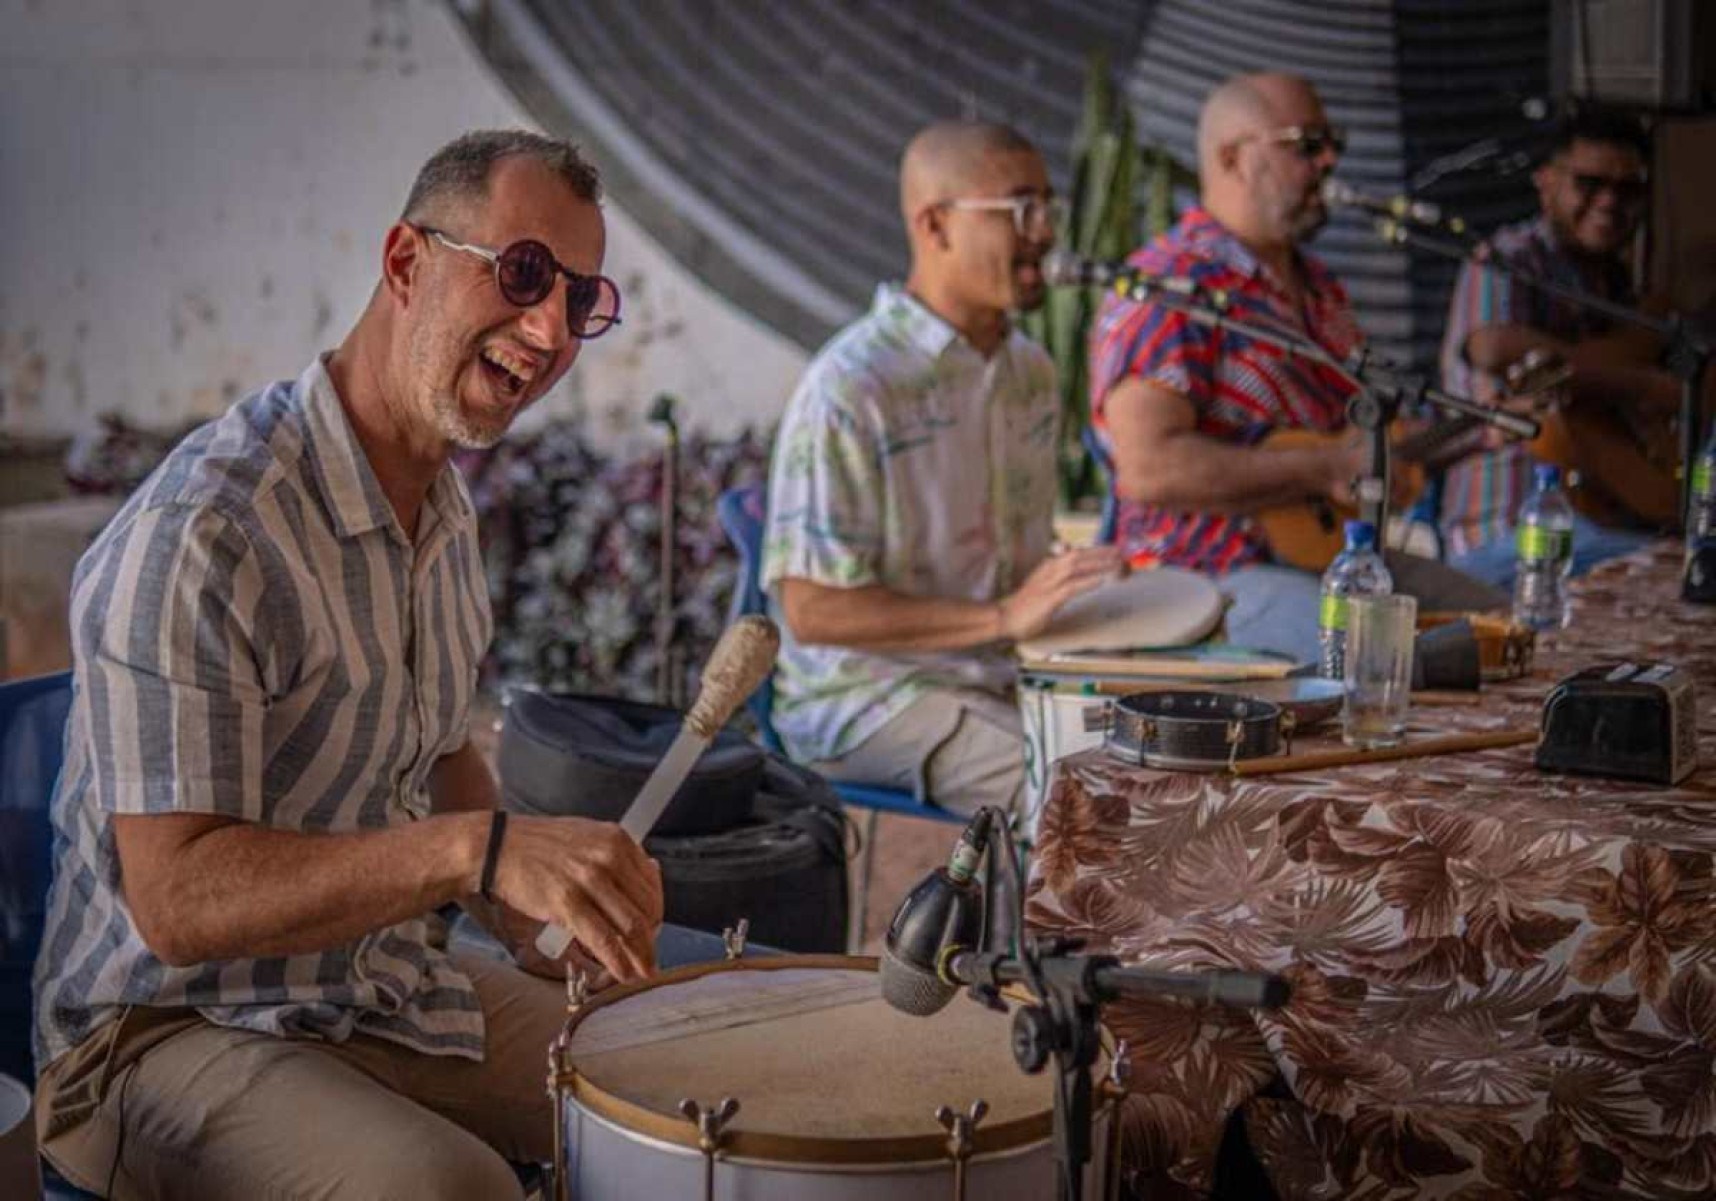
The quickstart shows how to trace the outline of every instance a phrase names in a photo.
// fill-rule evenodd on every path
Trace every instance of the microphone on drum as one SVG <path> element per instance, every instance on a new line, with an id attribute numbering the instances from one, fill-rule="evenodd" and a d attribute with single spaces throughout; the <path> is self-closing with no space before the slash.
<path id="1" fill-rule="evenodd" d="M 780 634 L 774 623 L 761 615 L 747 615 L 723 632 L 703 671 L 699 692 L 669 749 L 650 774 L 619 824 L 640 845 L 679 789 L 699 757 L 735 711 L 771 672 L 779 648 Z M 563 954 L 571 942 L 571 932 L 550 923 L 538 934 L 536 950 L 552 960 Z"/>
<path id="2" fill-rule="evenodd" d="M 951 949 L 975 947 L 983 932 L 984 894 L 974 877 L 989 840 L 993 819 L 988 808 L 980 810 L 962 833 L 947 864 L 923 879 L 906 898 L 891 921 L 880 960 L 879 972 L 883 996 L 891 1007 L 912 1015 L 929 1016 L 943 1009 L 958 991 L 959 984 L 941 978 L 942 957 Z"/>
<path id="3" fill-rule="evenodd" d="M 1009 837 L 997 810 L 984 808 L 962 833 L 947 865 L 924 878 L 903 901 L 890 924 L 879 963 L 883 997 L 892 1008 L 916 1016 L 931 1016 L 945 1007 L 962 987 L 977 989 L 989 1001 L 1002 986 L 1023 983 L 1037 988 L 1047 980 L 1058 985 L 1074 979 L 1086 995 L 1100 1000 L 1128 996 L 1169 996 L 1249 1008 L 1275 1008 L 1287 1002 L 1290 990 L 1285 979 L 1266 973 L 1234 970 L 1168 971 L 1126 966 L 1113 956 L 1063 954 L 1075 948 L 1062 944 L 1026 959 L 1012 954 L 985 949 L 982 945 L 1000 923 L 1000 915 L 985 913 L 984 891 L 975 878 L 981 856 L 1011 856 L 1011 847 L 989 844 Z M 1012 922 L 1007 923 L 1001 940 L 1011 941 Z"/>

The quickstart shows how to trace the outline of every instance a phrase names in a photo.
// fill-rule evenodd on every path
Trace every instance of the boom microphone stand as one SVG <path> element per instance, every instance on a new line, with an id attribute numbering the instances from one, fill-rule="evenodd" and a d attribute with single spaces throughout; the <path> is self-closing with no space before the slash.
<path id="1" fill-rule="evenodd" d="M 1403 406 L 1414 408 L 1425 403 L 1470 417 L 1519 438 L 1534 438 L 1540 430 L 1536 420 L 1430 387 L 1422 376 L 1379 359 L 1362 346 L 1345 357 L 1335 355 L 1304 334 L 1231 317 L 1233 299 L 1225 290 L 1200 289 L 1181 279 L 1170 279 L 1128 270 L 1114 276 L 1113 289 L 1131 301 L 1148 301 L 1185 314 L 1199 324 L 1232 331 L 1278 349 L 1290 356 L 1330 368 L 1351 382 L 1356 390 L 1346 406 L 1349 422 L 1368 433 L 1371 446 L 1371 472 L 1358 485 L 1360 516 L 1374 525 L 1380 539 L 1387 526 L 1391 462 L 1387 429 Z"/>
<path id="2" fill-rule="evenodd" d="M 1082 1201 L 1085 1168 L 1092 1158 L 1092 1069 L 1100 1052 L 1099 1005 L 1125 997 L 1172 996 L 1249 1007 L 1275 1008 L 1287 1002 L 1288 986 L 1281 978 L 1247 971 L 1171 972 L 1124 966 L 1114 956 L 1077 954 L 1079 941 L 1059 938 L 1030 941 L 1014 952 L 1023 924 L 1021 869 L 1001 811 L 984 807 L 963 834 L 948 867 L 924 879 L 905 900 L 891 923 L 881 963 L 882 992 L 891 1006 L 924 1017 L 942 1009 L 964 984 L 974 999 L 993 1009 L 1006 1010 L 1000 991 L 1006 984 L 1024 985 L 1032 999 L 1014 1009 L 1011 1042 L 1016 1064 L 1029 1075 L 1040 1072 L 1054 1059 L 1056 1078 L 1053 1125 L 1059 1201 Z M 972 877 L 980 855 L 987 855 L 986 888 L 979 889 Z"/>

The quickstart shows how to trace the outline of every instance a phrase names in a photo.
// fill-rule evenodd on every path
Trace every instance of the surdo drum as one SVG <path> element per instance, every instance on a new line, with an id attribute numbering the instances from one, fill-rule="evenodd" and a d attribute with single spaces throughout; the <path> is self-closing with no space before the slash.
<path id="1" fill-rule="evenodd" d="M 589 1201 L 650 1198 L 720 1201 L 947 1201 L 960 1198 L 1037 1199 L 1054 1196 L 1053 1070 L 1026 1076 L 1012 1060 L 1009 1017 L 961 997 L 931 1018 L 891 1010 L 880 995 L 875 958 L 782 955 L 680 968 L 640 984 L 613 988 L 573 1008 L 549 1056 L 557 1141 L 555 1197 Z M 1106 1078 L 1098 1084 L 1086 1197 L 1105 1197 L 1105 1165 L 1113 1160 L 1109 1121 L 1118 1091 Z"/>

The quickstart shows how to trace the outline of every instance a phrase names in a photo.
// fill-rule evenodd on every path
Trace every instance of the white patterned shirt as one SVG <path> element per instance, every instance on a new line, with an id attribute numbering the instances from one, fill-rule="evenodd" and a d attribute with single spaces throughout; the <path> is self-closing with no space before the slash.
<path id="1" fill-rule="evenodd" d="M 44 1066 L 130 1005 L 193 1008 L 218 1025 L 340 1041 L 359 1030 L 429 1053 L 481 1058 L 484 1027 L 474 988 L 439 949 L 441 920 L 427 914 L 318 953 L 167 966 L 146 948 L 122 892 L 113 815 L 203 812 L 301 833 L 380 829 L 427 813 L 427 779 L 437 760 L 466 743 L 477 669 L 492 632 L 473 507 L 457 472 L 445 468 L 428 493 L 414 541 L 401 530 L 319 360 L 296 381 L 276 383 L 190 435 L 141 486 L 78 564 L 71 605 L 75 687 L 62 774 L 54 797 L 55 867 L 44 939 L 36 967 L 36 1059 Z"/>
<path id="2" fill-rule="evenodd" d="M 778 611 L 774 585 L 788 577 L 840 588 L 880 585 L 906 595 L 989 602 L 1009 594 L 1050 551 L 1057 482 L 1059 408 L 1052 362 L 1038 345 L 1016 330 L 987 358 L 903 289 L 883 286 L 868 314 L 834 337 L 813 360 L 788 405 L 774 450 L 761 581 Z M 1014 681 L 1014 659 L 1001 644 L 957 652 L 879 653 L 797 642 L 782 621 L 783 643 L 776 675 L 775 725 L 791 757 L 808 763 L 848 753 L 930 688 L 967 686 L 1004 693 Z"/>

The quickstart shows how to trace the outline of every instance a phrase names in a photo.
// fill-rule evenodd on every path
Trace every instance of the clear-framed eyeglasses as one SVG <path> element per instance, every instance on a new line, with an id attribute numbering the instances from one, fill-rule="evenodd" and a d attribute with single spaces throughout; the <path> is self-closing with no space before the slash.
<path id="1" fill-rule="evenodd" d="M 1036 233 L 1045 233 L 1052 236 L 1059 228 L 1065 211 L 1065 204 L 1058 196 L 1024 193 L 1005 197 L 981 198 L 955 198 L 942 201 L 938 207 L 958 210 L 973 211 L 1011 212 L 1015 232 L 1021 237 L 1029 237 Z"/>

